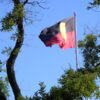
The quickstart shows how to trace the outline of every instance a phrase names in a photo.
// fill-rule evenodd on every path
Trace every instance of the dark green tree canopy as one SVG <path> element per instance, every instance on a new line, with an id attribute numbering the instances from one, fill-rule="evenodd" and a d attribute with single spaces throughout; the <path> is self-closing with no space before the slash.
<path id="1" fill-rule="evenodd" d="M 71 69 L 64 72 L 64 73 L 60 78 L 58 81 L 58 86 L 52 86 L 49 92 L 46 92 L 45 87 L 46 87 L 43 82 L 39 84 L 40 88 L 38 91 L 37 90 L 33 96 L 34 97 L 28 98 L 29 97 L 24 98 L 21 92 L 19 85 L 17 84 L 16 77 L 14 69 L 14 65 L 18 55 L 20 51 L 24 41 L 24 34 L 25 36 L 24 29 L 24 22 L 26 17 L 25 8 L 25 7 L 27 4 L 33 6 L 37 5 L 42 8 L 44 9 L 45 8 L 41 6 L 41 3 L 43 3 L 43 0 L 38 1 L 30 0 L 30 3 L 29 0 L 11 0 L 13 4 L 13 10 L 6 14 L 6 16 L 0 21 L 1 23 L 1 31 L 8 31 L 8 32 L 13 30 L 16 29 L 16 33 L 12 36 L 14 40 L 14 36 L 16 38 L 15 45 L 13 48 L 5 48 L 5 50 L 1 53 L 9 53 L 9 56 L 6 62 L 6 66 L 7 78 L 6 77 L 2 77 L 0 76 L 0 100 L 3 100 L 1 99 L 2 97 L 7 98 L 4 96 L 8 96 L 8 82 L 9 82 L 13 92 L 15 99 L 16 100 L 83 100 L 83 98 L 90 98 L 93 94 L 96 98 L 100 98 L 100 91 L 98 86 L 95 81 L 98 76 L 100 76 L 100 41 L 97 40 L 100 38 L 100 36 L 95 35 L 91 34 L 86 35 L 86 36 L 83 40 L 79 41 L 79 46 L 84 59 L 84 68 L 80 68 L 77 72 Z M 89 3 L 91 5 L 87 8 L 91 8 L 95 7 L 98 8 L 100 4 L 100 0 L 93 0 L 93 2 Z M 2 62 L 0 59 L 0 74 L 3 72 L 2 66 Z"/>
<path id="2" fill-rule="evenodd" d="M 25 9 L 26 5 L 31 5 L 33 7 L 37 5 L 38 6 L 42 8 L 44 8 L 41 5 L 41 3 L 45 3 L 44 1 L 40 0 L 41 1 L 35 0 L 37 1 L 31 0 L 11 0 L 12 6 L 12 10 L 8 13 L 6 15 L 0 22 L 1 22 L 1 26 L 0 31 L 5 31 L 9 32 L 10 30 L 10 32 L 14 30 L 16 31 L 15 34 L 14 33 L 12 37 L 15 36 L 13 39 L 16 40 L 15 43 L 14 47 L 13 48 L 9 47 L 11 48 L 4 48 L 7 49 L 2 52 L 5 53 L 9 53 L 9 56 L 6 62 L 6 68 L 8 80 L 12 89 L 15 99 L 16 100 L 22 100 L 23 98 L 23 96 L 22 96 L 20 88 L 16 80 L 16 77 L 14 69 L 15 62 L 17 58 L 22 46 L 23 46 L 24 38 L 25 33 L 24 32 L 25 28 L 24 30 L 24 23 L 26 20 L 26 16 L 27 12 L 25 12 Z"/>
<path id="3" fill-rule="evenodd" d="M 50 91 L 47 93 L 45 92 L 45 88 L 44 86 L 46 85 L 43 85 L 43 82 L 40 86 L 40 90 L 37 91 L 33 97 L 34 98 L 30 98 L 30 100 L 83 100 L 83 98 L 88 98 L 92 97 L 92 95 L 96 96 L 98 99 L 100 96 L 100 94 L 99 89 L 95 82 L 96 76 L 97 78 L 97 74 L 96 72 L 92 73 L 91 73 L 87 71 L 87 73 L 82 73 L 81 71 L 77 72 L 75 72 L 75 71 L 71 69 L 66 71 L 65 72 L 61 77 L 58 82 L 59 84 L 60 85 L 51 87 Z"/>
<path id="4" fill-rule="evenodd" d="M 86 36 L 83 40 L 79 41 L 79 47 L 81 50 L 83 56 L 84 62 L 84 66 L 85 68 L 100 67 L 100 47 L 99 40 L 100 42 L 99 38 L 100 39 L 99 35 L 88 34 L 87 36 L 86 34 Z"/>

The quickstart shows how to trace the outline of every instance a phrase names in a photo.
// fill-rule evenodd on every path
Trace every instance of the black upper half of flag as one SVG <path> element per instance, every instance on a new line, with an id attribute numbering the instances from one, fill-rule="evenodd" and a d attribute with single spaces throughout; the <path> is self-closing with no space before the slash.
<path id="1" fill-rule="evenodd" d="M 61 21 L 50 27 L 46 28 L 42 30 L 39 36 L 40 39 L 44 42 L 48 41 L 50 39 L 55 36 L 55 35 L 60 33 L 60 25 L 61 23 L 65 23 L 66 33 L 67 34 L 69 32 L 71 32 L 75 30 L 75 17 L 74 16 L 70 18 L 67 18 Z"/>

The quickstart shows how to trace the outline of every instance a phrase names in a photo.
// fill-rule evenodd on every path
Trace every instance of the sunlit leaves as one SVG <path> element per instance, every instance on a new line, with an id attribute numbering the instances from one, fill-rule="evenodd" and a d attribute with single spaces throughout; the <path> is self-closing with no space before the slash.
<path id="1" fill-rule="evenodd" d="M 82 41 L 81 39 L 78 43 L 79 47 L 81 50 L 83 56 L 84 62 L 84 67 L 89 68 L 93 67 L 97 67 L 100 66 L 100 53 L 99 55 L 100 51 L 100 45 L 98 39 L 99 37 L 100 39 L 100 37 L 92 34 L 90 34 L 86 35 L 86 36 Z"/>
<path id="2" fill-rule="evenodd" d="M 6 17 L 1 20 L 2 27 L 1 30 L 4 31 L 9 31 L 13 30 L 13 26 L 14 26 L 18 23 L 18 19 L 21 18 L 23 18 L 24 17 L 23 6 L 22 4 L 17 4 L 19 5 L 16 5 L 12 11 L 12 12 L 9 13 L 5 16 Z"/>
<path id="3" fill-rule="evenodd" d="M 68 70 L 62 77 L 59 81 L 62 86 L 63 90 L 66 91 L 66 94 L 72 95 L 73 99 L 76 98 L 78 97 L 76 96 L 81 96 L 79 97 L 84 96 L 86 98 L 91 97 L 92 93 L 98 89 L 95 83 L 95 81 L 94 81 L 97 75 L 96 73 L 91 73 L 93 74 L 87 73 L 88 74 L 83 74 L 76 72 L 75 72 L 72 70 Z M 70 93 L 72 94 L 69 94 Z"/>
<path id="4" fill-rule="evenodd" d="M 15 6 L 12 13 L 13 15 L 16 19 L 21 18 L 25 17 L 24 16 L 23 9 L 23 5 L 21 4 L 19 4 Z"/>
<path id="5" fill-rule="evenodd" d="M 8 89 L 8 83 L 7 78 L 4 78 L 0 77 L 0 90 L 4 93 L 5 93 L 6 96 L 9 96 Z"/>
<path id="6" fill-rule="evenodd" d="M 5 31 L 11 31 L 13 29 L 14 21 L 13 17 L 12 17 L 11 13 L 8 13 L 6 17 L 2 19 L 1 24 L 2 22 L 2 29 L 0 30 Z"/>
<path id="7" fill-rule="evenodd" d="M 100 92 L 98 87 L 96 83 L 95 84 L 95 80 L 98 74 L 97 73 L 94 69 L 94 72 L 93 73 L 86 70 L 85 69 L 83 74 L 82 70 L 80 70 L 77 72 L 75 72 L 75 71 L 71 69 L 66 71 L 65 72 L 61 77 L 59 80 L 59 84 L 60 85 L 51 87 L 50 92 L 47 93 L 43 90 L 45 90 L 45 84 L 44 86 L 41 82 L 40 87 L 40 88 L 35 94 L 32 99 L 29 100 L 83 100 L 83 96 L 85 98 L 89 98 L 93 96 L 97 97 L 95 98 L 100 98 Z M 45 94 L 46 95 L 41 95 L 41 94 Z M 39 92 L 40 91 L 42 92 Z"/>

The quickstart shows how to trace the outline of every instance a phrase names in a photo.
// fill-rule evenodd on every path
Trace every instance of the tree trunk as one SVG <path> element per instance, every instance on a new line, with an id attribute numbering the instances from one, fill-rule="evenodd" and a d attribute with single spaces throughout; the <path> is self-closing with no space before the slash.
<path id="1" fill-rule="evenodd" d="M 0 91 L 0 100 L 7 100 L 6 97 L 4 93 Z"/>
<path id="2" fill-rule="evenodd" d="M 24 37 L 23 21 L 23 19 L 21 18 L 19 18 L 18 25 L 17 24 L 18 31 L 18 35 L 16 43 L 14 48 L 11 53 L 9 58 L 8 58 L 6 66 L 7 70 L 7 75 L 12 89 L 15 97 L 15 100 L 18 100 L 18 97 L 21 96 L 21 92 L 17 83 L 15 75 L 14 68 L 15 61 L 19 53 L 19 51 L 21 48 L 23 43 Z"/>
<path id="3" fill-rule="evenodd" d="M 23 18 L 19 17 L 21 18 L 18 18 L 17 23 L 16 23 L 18 31 L 18 35 L 16 43 L 7 61 L 6 67 L 7 69 L 7 73 L 8 79 L 14 94 L 15 98 L 15 100 L 18 100 L 19 96 L 22 96 L 21 93 L 20 89 L 17 83 L 15 74 L 14 69 L 14 65 L 17 57 L 22 46 L 24 39 L 24 33 L 23 22 Z M 14 4 L 15 7 L 17 4 L 20 4 L 20 0 L 13 0 Z"/>
<path id="4" fill-rule="evenodd" d="M 17 98 L 22 95 L 21 94 L 21 93 L 18 85 L 16 79 L 14 69 L 14 64 L 17 57 L 20 49 L 21 49 L 23 43 L 24 37 L 23 21 L 22 17 L 21 19 L 20 17 L 19 20 L 17 27 L 18 27 L 18 38 L 16 42 L 15 46 L 11 53 L 9 58 L 8 58 L 6 66 L 7 68 L 7 73 L 9 81 L 13 91 L 15 98 L 15 100 L 19 100 Z"/>

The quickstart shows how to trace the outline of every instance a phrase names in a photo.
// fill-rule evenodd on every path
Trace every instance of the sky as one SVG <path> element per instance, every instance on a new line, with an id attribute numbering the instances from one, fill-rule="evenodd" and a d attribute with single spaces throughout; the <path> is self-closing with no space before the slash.
<path id="1" fill-rule="evenodd" d="M 73 16 L 73 12 L 77 13 L 76 14 L 77 35 L 77 40 L 80 40 L 84 38 L 84 33 L 91 32 L 95 31 L 94 30 L 94 29 L 98 30 L 98 28 L 100 25 L 100 13 L 96 12 L 92 10 L 87 10 L 88 2 L 91 0 L 47 0 L 46 4 L 44 5 L 46 9 L 42 9 L 36 6 L 37 7 L 30 7 L 29 4 L 26 8 L 33 11 L 33 19 L 32 17 L 33 22 L 32 24 L 28 24 L 28 23 L 24 25 L 25 31 L 25 38 L 23 46 L 15 64 L 15 68 L 16 78 L 22 93 L 25 96 L 33 96 L 34 92 L 39 89 L 39 82 L 44 82 L 46 85 L 46 90 L 49 91 L 50 87 L 55 86 L 53 85 L 58 85 L 58 80 L 64 72 L 64 70 L 68 70 L 70 67 L 76 70 L 75 55 L 75 50 L 74 48 L 65 50 L 61 50 L 58 45 L 54 45 L 51 47 L 46 47 L 43 43 L 38 37 L 41 31 L 45 28 L 53 25 L 63 19 L 66 18 Z M 0 32 L 0 52 L 2 51 L 5 46 L 10 46 L 14 47 L 15 41 L 9 40 L 9 38 L 13 32 Z M 7 2 L 8 3 L 2 2 L 0 5 L 0 10 L 1 8 L 0 15 L 0 19 L 6 15 L 6 13 L 10 11 L 11 9 L 12 4 Z M 82 56 L 80 50 L 78 50 L 78 59 L 79 67 L 83 67 L 83 63 Z M 8 56 L 0 54 L 0 59 L 4 60 L 8 58 Z M 14 100 L 13 94 L 12 93 L 10 88 L 10 92 L 11 96 L 10 95 L 9 100 Z M 28 15 L 27 14 L 28 18 L 30 18 L 32 14 Z"/>

